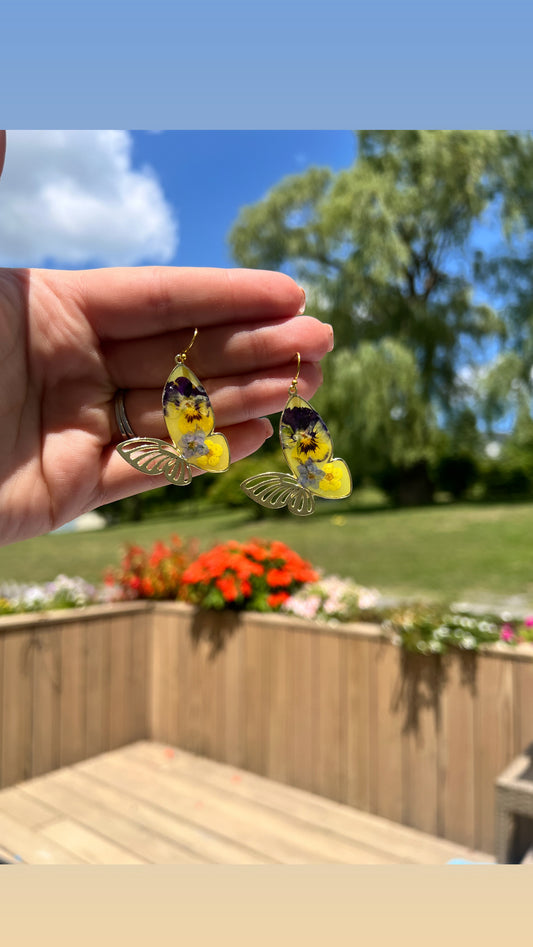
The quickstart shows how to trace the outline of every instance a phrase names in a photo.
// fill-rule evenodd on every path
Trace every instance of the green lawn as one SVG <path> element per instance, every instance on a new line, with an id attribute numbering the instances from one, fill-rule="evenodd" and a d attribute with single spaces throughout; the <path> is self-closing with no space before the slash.
<path id="1" fill-rule="evenodd" d="M 390 594 L 489 601 L 518 595 L 533 604 L 533 575 L 531 549 L 533 533 L 533 505 L 460 505 L 408 510 L 351 510 L 339 504 L 328 507 L 324 504 L 313 517 L 305 518 L 268 516 L 258 523 L 242 512 L 197 512 L 184 515 L 183 507 L 175 517 L 113 527 L 98 532 L 53 534 L 0 549 L 0 580 L 41 581 L 53 578 L 60 572 L 98 582 L 105 567 L 118 562 L 121 547 L 127 541 L 149 546 L 155 539 L 167 539 L 174 532 L 184 537 L 198 537 L 202 548 L 227 538 L 243 539 L 253 536 L 282 539 L 315 564 L 330 573 L 346 576 Z"/>

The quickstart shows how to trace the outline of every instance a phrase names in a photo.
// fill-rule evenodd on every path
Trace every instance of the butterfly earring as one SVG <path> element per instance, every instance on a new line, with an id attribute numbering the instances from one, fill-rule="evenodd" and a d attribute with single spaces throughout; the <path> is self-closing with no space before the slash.
<path id="1" fill-rule="evenodd" d="M 207 392 L 193 372 L 185 364 L 186 357 L 196 338 L 198 329 L 195 329 L 192 341 L 184 351 L 175 357 L 176 364 L 166 381 L 162 395 L 163 416 L 172 444 L 155 438 L 134 437 L 118 444 L 115 449 L 133 468 L 151 476 L 164 475 L 172 485 L 189 485 L 192 479 L 191 467 L 210 472 L 225 472 L 230 464 L 229 446 L 224 435 L 214 432 L 214 414 Z"/>
<path id="2" fill-rule="evenodd" d="M 344 499 L 352 493 L 352 480 L 349 468 L 343 459 L 332 457 L 332 441 L 328 430 L 323 420 L 310 404 L 298 395 L 297 386 L 300 369 L 300 354 L 297 352 L 297 372 L 289 388 L 289 396 L 280 420 L 279 436 L 283 453 L 292 473 L 271 472 L 254 475 L 241 483 L 241 488 L 254 501 L 268 508 L 279 509 L 287 506 L 291 513 L 302 516 L 312 514 L 315 508 L 315 496 L 325 499 Z"/>

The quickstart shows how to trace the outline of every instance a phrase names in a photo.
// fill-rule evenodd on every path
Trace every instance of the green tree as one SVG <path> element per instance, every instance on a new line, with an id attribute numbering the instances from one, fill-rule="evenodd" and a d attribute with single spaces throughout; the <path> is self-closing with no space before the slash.
<path id="1" fill-rule="evenodd" d="M 515 241 L 514 252 L 496 261 L 489 261 L 485 268 L 494 296 L 503 300 L 502 310 L 505 332 L 500 350 L 482 374 L 479 385 L 482 402 L 484 419 L 490 433 L 496 423 L 504 421 L 507 427 L 512 429 L 512 438 L 516 447 L 531 450 L 533 446 L 531 434 L 533 395 L 533 236 L 533 210 L 525 202 L 524 209 L 522 241 Z M 533 190 L 533 165 L 529 170 Z"/>
<path id="2" fill-rule="evenodd" d="M 395 490 L 391 469 L 409 475 L 423 470 L 422 482 L 443 456 L 437 479 L 440 485 L 452 471 L 458 496 L 474 475 L 481 446 L 477 422 L 482 401 L 485 415 L 495 417 L 509 410 L 509 395 L 516 396 L 516 370 L 522 387 L 520 418 L 524 416 L 524 391 L 530 395 L 533 370 L 533 136 L 496 131 L 393 131 L 358 133 L 357 157 L 352 166 L 337 173 L 318 167 L 284 179 L 256 204 L 243 208 L 228 238 L 238 264 L 287 270 L 308 288 L 308 310 L 334 324 L 339 358 L 331 358 L 324 412 L 343 443 L 356 476 L 385 477 Z M 504 358 L 494 366 L 490 384 L 477 385 L 477 369 L 496 353 Z M 404 425 L 394 404 L 399 389 L 409 405 Z"/>
<path id="3" fill-rule="evenodd" d="M 388 338 L 375 343 L 364 340 L 354 352 L 344 348 L 333 353 L 325 368 L 324 383 L 313 402 L 328 424 L 333 440 L 335 455 L 343 456 L 349 464 L 356 485 L 369 477 L 388 491 L 399 503 L 427 502 L 433 494 L 429 471 L 437 450 L 438 432 L 430 405 L 423 395 L 420 373 L 413 354 L 399 341 Z"/>
<path id="4" fill-rule="evenodd" d="M 447 410 L 458 389 L 457 368 L 464 353 L 504 330 L 497 309 L 479 295 L 479 282 L 488 277 L 493 255 L 479 239 L 478 227 L 489 219 L 506 240 L 523 222 L 519 197 L 528 188 L 524 167 L 533 167 L 533 140 L 528 136 L 502 132 L 432 131 L 359 132 L 357 158 L 352 166 L 338 173 L 316 168 L 284 179 L 258 203 L 243 209 L 229 237 L 234 258 L 244 266 L 288 269 L 310 288 L 311 306 L 335 324 L 337 345 L 353 347 L 364 340 L 377 340 L 391 335 L 412 350 L 420 370 L 423 393 Z M 529 183 L 529 201 L 533 208 L 533 182 Z"/>

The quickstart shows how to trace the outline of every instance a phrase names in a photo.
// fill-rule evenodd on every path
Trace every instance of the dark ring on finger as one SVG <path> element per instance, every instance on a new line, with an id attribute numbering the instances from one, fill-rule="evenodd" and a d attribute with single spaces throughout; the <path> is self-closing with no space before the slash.
<path id="1" fill-rule="evenodd" d="M 118 389 L 114 397 L 114 403 L 116 420 L 120 433 L 123 438 L 128 438 L 136 436 L 130 424 L 126 414 L 124 401 L 125 391 L 124 389 Z"/>

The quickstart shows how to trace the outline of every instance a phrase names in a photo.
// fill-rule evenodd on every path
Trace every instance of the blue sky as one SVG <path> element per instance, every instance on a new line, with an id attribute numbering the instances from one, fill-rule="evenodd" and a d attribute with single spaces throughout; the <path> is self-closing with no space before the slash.
<path id="1" fill-rule="evenodd" d="M 2 0 L 3 43 L 0 70 L 3 121 L 10 127 L 131 128 L 441 128 L 527 127 L 530 123 L 530 94 L 533 63 L 530 53 L 533 7 L 530 0 L 314 0 L 90 0 Z"/>
<path id="2" fill-rule="evenodd" d="M 8 131 L 5 169 L 0 184 L 0 266 L 86 267 L 156 263 L 189 266 L 234 266 L 227 244 L 228 233 L 243 206 L 258 201 L 286 175 L 301 172 L 311 165 L 326 166 L 336 170 L 349 166 L 355 158 L 356 138 L 352 131 L 81 131 Z"/>
<path id="3" fill-rule="evenodd" d="M 310 165 L 328 166 L 336 170 L 351 165 L 355 156 L 356 142 L 354 134 L 348 131 L 175 131 L 156 134 L 142 132 L 133 134 L 134 144 L 132 158 L 134 166 L 151 165 L 159 176 L 167 199 L 176 211 L 179 225 L 179 247 L 172 263 L 184 266 L 234 266 L 226 244 L 226 237 L 242 206 L 260 200 L 283 176 L 300 172 Z"/>

